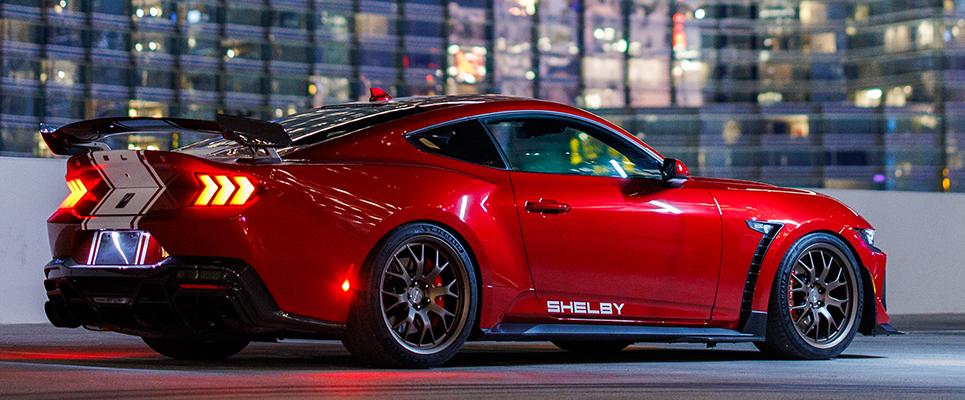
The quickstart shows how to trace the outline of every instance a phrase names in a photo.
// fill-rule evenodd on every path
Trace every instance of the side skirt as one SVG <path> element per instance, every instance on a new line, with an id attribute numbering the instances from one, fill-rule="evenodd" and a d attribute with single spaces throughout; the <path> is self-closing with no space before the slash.
<path id="1" fill-rule="evenodd" d="M 657 326 L 580 324 L 547 323 L 543 324 L 513 323 L 502 323 L 484 331 L 479 340 L 510 341 L 587 340 L 616 340 L 638 342 L 715 343 L 755 342 L 764 340 L 764 333 L 761 327 L 767 324 L 760 324 L 755 322 L 746 324 L 749 329 L 752 325 L 759 331 L 741 331 L 719 328 L 674 327 Z M 751 319 L 766 321 L 766 313 L 754 313 Z"/>

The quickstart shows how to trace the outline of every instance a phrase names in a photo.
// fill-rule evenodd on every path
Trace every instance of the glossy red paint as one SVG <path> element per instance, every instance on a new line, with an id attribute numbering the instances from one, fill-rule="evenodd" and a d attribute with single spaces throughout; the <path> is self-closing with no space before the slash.
<path id="1" fill-rule="evenodd" d="M 877 323 L 889 320 L 882 303 L 885 255 L 865 245 L 853 228 L 870 228 L 868 222 L 834 199 L 816 193 L 742 181 L 691 177 L 681 188 L 668 187 L 658 180 L 610 178 L 512 172 L 425 153 L 404 140 L 408 132 L 456 119 L 503 112 L 538 111 L 576 116 L 602 124 L 660 156 L 655 150 L 605 119 L 569 106 L 535 100 L 503 100 L 471 103 L 429 111 L 286 154 L 281 164 L 246 164 L 223 159 L 205 159 L 183 153 L 150 151 L 135 153 L 154 169 L 167 189 L 150 209 L 136 215 L 136 228 L 149 231 L 172 256 L 232 258 L 251 265 L 283 312 L 323 321 L 345 323 L 352 299 L 359 269 L 382 238 L 401 224 L 416 221 L 431 221 L 451 229 L 465 244 L 479 268 L 481 287 L 479 328 L 489 328 L 500 322 L 582 320 L 547 312 L 548 299 L 624 303 L 621 314 L 580 317 L 602 323 L 739 327 L 742 294 L 751 259 L 762 235 L 746 227 L 746 220 L 778 221 L 784 224 L 767 251 L 754 292 L 753 310 L 766 311 L 774 274 L 788 248 L 804 234 L 821 231 L 836 234 L 849 244 L 873 283 Z M 101 178 L 111 164 L 95 165 L 86 154 L 69 160 L 67 179 L 83 179 L 90 191 L 74 208 L 57 210 L 48 221 L 52 254 L 56 257 L 74 257 L 90 238 L 80 222 L 90 219 L 94 201 L 108 192 Z M 193 207 L 204 186 L 195 177 L 200 174 L 250 177 L 258 185 L 256 194 L 243 206 Z"/>
<path id="2" fill-rule="evenodd" d="M 537 295 L 542 300 L 578 299 L 594 302 L 611 302 L 626 303 L 621 313 L 609 317 L 622 320 L 657 321 L 675 320 L 704 322 L 709 320 L 713 304 L 721 250 L 721 232 L 720 217 L 713 199 L 705 189 L 688 187 L 672 189 L 657 180 L 530 173 L 513 173 L 512 178 L 516 192 L 524 241 Z M 567 212 L 543 212 L 535 205 L 547 203 L 569 207 Z"/>

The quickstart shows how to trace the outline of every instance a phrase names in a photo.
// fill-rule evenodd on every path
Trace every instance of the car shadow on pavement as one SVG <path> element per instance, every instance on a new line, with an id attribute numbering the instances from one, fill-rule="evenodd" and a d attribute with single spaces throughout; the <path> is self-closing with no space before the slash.
<path id="1" fill-rule="evenodd" d="M 188 370 L 229 372 L 234 371 L 335 371 L 361 368 L 340 345 L 329 343 L 314 345 L 310 343 L 257 344 L 227 360 L 215 362 L 194 362 L 167 359 L 148 350 L 136 348 L 115 352 L 95 349 L 73 348 L 20 348 L 13 352 L 0 351 L 0 361 L 25 363 L 147 370 Z M 710 349 L 634 346 L 617 353 L 593 355 L 578 354 L 561 351 L 545 344 L 519 345 L 481 344 L 473 343 L 440 368 L 475 368 L 550 365 L 628 363 L 691 363 L 780 360 L 755 350 Z M 882 357 L 870 355 L 846 354 L 838 357 L 844 359 L 869 359 Z"/>
<path id="2" fill-rule="evenodd" d="M 470 367 L 527 365 L 542 364 L 567 364 L 642 363 L 689 363 L 751 361 L 755 360 L 778 361 L 783 360 L 754 350 L 703 349 L 647 348 L 633 347 L 617 353 L 592 355 L 570 353 L 561 351 L 523 352 L 524 351 L 506 352 L 502 351 L 492 352 L 483 352 L 463 351 L 445 365 L 449 367 Z M 868 355 L 845 354 L 838 357 L 846 359 L 870 359 L 883 357 Z"/>

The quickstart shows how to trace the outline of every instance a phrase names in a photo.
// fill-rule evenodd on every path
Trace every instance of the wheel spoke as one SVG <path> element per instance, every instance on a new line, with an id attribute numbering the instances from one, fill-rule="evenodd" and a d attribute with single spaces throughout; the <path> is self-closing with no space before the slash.
<path id="1" fill-rule="evenodd" d="M 813 323 L 814 337 L 815 341 L 819 341 L 820 327 L 820 323 L 819 314 L 817 310 L 816 309 L 812 309 L 812 313 L 811 311 Z"/>
<path id="2" fill-rule="evenodd" d="M 415 271 L 413 275 L 414 277 L 418 278 L 423 276 L 425 261 L 425 244 L 421 244 L 421 256 L 417 255 L 413 249 L 412 250 L 412 245 L 406 245 L 406 247 L 412 256 L 415 263 Z"/>
<path id="3" fill-rule="evenodd" d="M 843 279 L 842 274 L 843 273 L 839 273 L 838 278 L 831 282 L 830 282 L 826 285 L 826 289 L 830 292 L 831 291 L 847 284 L 847 282 L 842 280 Z"/>
<path id="4" fill-rule="evenodd" d="M 394 293 L 386 290 L 382 290 L 382 294 L 388 296 L 394 297 L 397 300 L 390 305 L 383 309 L 387 312 L 399 306 L 407 303 L 404 294 Z"/>
<path id="5" fill-rule="evenodd" d="M 427 328 L 432 344 L 435 344 L 437 340 L 431 321 L 430 317 L 427 310 L 423 310 L 421 314 L 423 322 Z"/>
<path id="6" fill-rule="evenodd" d="M 407 322 L 407 328 L 405 332 L 406 336 L 413 334 L 417 332 L 417 328 L 415 325 L 415 320 L 416 312 L 414 308 L 410 307 L 408 317 L 406 318 Z"/>
<path id="7" fill-rule="evenodd" d="M 438 259 L 433 267 L 426 276 L 426 281 L 432 282 L 435 278 L 441 274 L 446 267 L 448 267 L 449 263 L 448 261 L 440 265 Z"/>
<path id="8" fill-rule="evenodd" d="M 415 311 L 411 306 L 408 310 L 407 317 L 399 319 L 399 321 L 392 325 L 393 330 L 399 331 L 399 327 L 403 328 L 400 334 L 406 336 L 412 333 L 411 330 L 414 321 Z"/>
<path id="9" fill-rule="evenodd" d="M 810 315 L 812 314 L 808 313 L 801 313 L 795 322 L 796 325 L 797 323 L 800 327 L 800 323 L 804 320 Z M 806 325 L 801 328 L 806 328 L 810 325 Z M 808 331 L 804 331 L 805 334 Z"/>
<path id="10" fill-rule="evenodd" d="M 405 264 L 396 255 L 393 256 L 393 260 L 398 266 L 401 272 L 402 273 L 396 273 L 391 271 L 387 269 L 386 274 L 403 280 L 407 285 L 411 285 L 413 278 L 409 274 Z"/>
<path id="11" fill-rule="evenodd" d="M 833 263 L 833 257 L 828 254 L 829 259 L 826 260 L 825 253 L 824 251 L 820 251 L 822 262 L 822 271 L 818 277 L 818 281 L 822 283 L 826 282 L 829 274 L 831 263 Z"/>
<path id="12" fill-rule="evenodd" d="M 438 297 L 443 296 L 450 296 L 457 299 L 460 297 L 452 291 L 452 287 L 456 284 L 456 281 L 451 281 L 448 285 L 442 286 L 436 286 L 429 288 L 428 293 L 430 299 L 433 300 Z"/>
<path id="13" fill-rule="evenodd" d="M 843 312 L 845 311 L 843 307 L 843 305 L 847 303 L 850 300 L 846 299 L 837 299 L 830 296 L 828 296 L 826 302 L 827 306 L 832 306 L 837 308 Z"/>
<path id="14" fill-rule="evenodd" d="M 424 342 L 427 331 L 431 331 L 430 326 L 427 315 L 423 312 L 416 313 L 419 317 L 421 328 L 418 343 L 420 346 Z"/>
<path id="15" fill-rule="evenodd" d="M 833 327 L 836 331 L 838 324 L 834 319 L 830 312 L 825 308 L 820 309 L 820 313 L 828 322 L 828 337 L 832 336 L 831 335 L 831 330 Z"/>
<path id="16" fill-rule="evenodd" d="M 451 317 L 455 319 L 456 315 L 450 312 L 441 306 L 433 302 L 429 304 L 429 310 L 439 316 L 442 321 L 442 328 L 447 332 L 449 332 L 449 323 L 446 319 L 446 317 Z"/>
<path id="17" fill-rule="evenodd" d="M 813 252 L 807 253 L 810 260 L 810 265 L 806 264 L 802 261 L 801 263 L 805 266 L 806 271 L 808 274 L 808 282 L 813 283 L 816 279 L 815 270 L 815 266 L 813 258 Z"/>

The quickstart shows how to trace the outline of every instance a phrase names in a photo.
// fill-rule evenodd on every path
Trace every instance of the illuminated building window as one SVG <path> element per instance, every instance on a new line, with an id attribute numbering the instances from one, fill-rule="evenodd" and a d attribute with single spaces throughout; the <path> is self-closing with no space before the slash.
<path id="1" fill-rule="evenodd" d="M 533 50 L 532 41 L 533 17 L 536 11 L 537 2 L 532 0 L 496 0 L 494 4 L 494 63 L 496 68 L 494 78 L 499 92 L 512 95 L 529 97 L 533 95 L 533 82 L 537 76 L 533 64 Z"/>
<path id="2" fill-rule="evenodd" d="M 375 37 L 384 37 L 395 33 L 395 22 L 391 20 L 389 15 L 373 13 L 357 13 L 355 19 L 355 26 L 357 34 L 362 38 Z"/>
<path id="3" fill-rule="evenodd" d="M 884 43 L 885 51 L 890 52 L 900 52 L 910 50 L 912 41 L 909 26 L 901 24 L 887 27 L 884 32 Z"/>
<path id="4" fill-rule="evenodd" d="M 827 23 L 828 5 L 823 1 L 818 1 L 810 0 L 808 1 L 801 1 L 799 8 L 799 18 L 802 25 L 817 25 Z"/>
<path id="5" fill-rule="evenodd" d="M 311 78 L 311 82 L 307 90 L 312 97 L 312 103 L 313 107 L 319 107 L 323 105 L 345 102 L 350 100 L 350 90 L 348 78 L 338 77 L 316 76 Z"/>
<path id="6" fill-rule="evenodd" d="M 881 89 L 877 88 L 858 90 L 854 95 L 854 104 L 859 107 L 878 107 L 881 103 L 883 93 Z"/>
<path id="7" fill-rule="evenodd" d="M 449 3 L 449 13 L 450 17 L 447 53 L 448 57 L 448 66 L 445 72 L 447 79 L 447 94 L 464 94 L 485 93 L 488 89 L 486 85 L 488 76 L 487 63 L 488 55 L 486 28 L 488 22 L 485 9 L 473 7 L 472 1 L 466 1 L 464 6 L 461 2 L 454 1 Z"/>
<path id="8" fill-rule="evenodd" d="M 537 30 L 539 36 L 536 42 L 539 53 L 539 93 L 541 98 L 553 101 L 573 104 L 579 93 L 579 70 L 578 63 L 580 50 L 577 45 L 578 10 L 580 3 L 576 0 L 545 0 L 538 3 L 539 26 Z"/>
<path id="9" fill-rule="evenodd" d="M 130 100 L 128 107 L 128 116 L 133 117 L 160 117 L 168 115 L 168 106 L 163 102 L 139 100 Z"/>
<path id="10" fill-rule="evenodd" d="M 658 107 L 669 106 L 671 102 L 670 89 L 670 56 L 667 38 L 669 33 L 670 9 L 670 0 L 637 0 L 630 3 L 632 9 L 623 11 L 629 13 L 629 41 L 627 48 L 629 59 L 627 67 L 627 80 L 629 87 L 630 105 L 634 107 Z"/>

